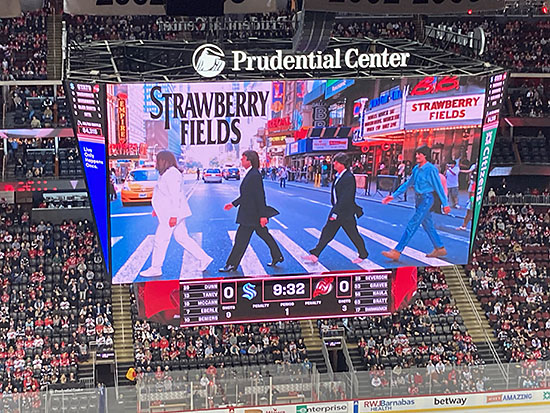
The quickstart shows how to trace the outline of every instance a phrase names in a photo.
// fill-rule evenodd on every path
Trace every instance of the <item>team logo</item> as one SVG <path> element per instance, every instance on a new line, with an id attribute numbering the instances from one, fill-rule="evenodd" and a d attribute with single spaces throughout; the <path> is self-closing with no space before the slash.
<path id="1" fill-rule="evenodd" d="M 204 44 L 196 49 L 192 57 L 192 63 L 195 70 L 201 77 L 211 78 L 220 74 L 223 70 L 225 66 L 224 53 L 218 46 L 211 44 Z"/>
<path id="2" fill-rule="evenodd" d="M 255 285 L 250 283 L 246 283 L 243 287 L 243 298 L 245 298 L 249 300 L 251 300 L 257 296 L 257 293 L 255 289 L 256 287 Z"/>
<path id="3" fill-rule="evenodd" d="M 333 285 L 334 277 L 328 277 L 324 278 L 316 284 L 313 294 L 313 298 L 314 298 L 321 295 L 326 295 L 330 293 L 333 289 Z"/>

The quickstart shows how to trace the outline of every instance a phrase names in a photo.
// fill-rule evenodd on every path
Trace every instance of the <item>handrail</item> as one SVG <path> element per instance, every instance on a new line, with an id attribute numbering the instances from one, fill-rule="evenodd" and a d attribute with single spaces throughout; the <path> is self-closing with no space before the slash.
<path id="1" fill-rule="evenodd" d="M 351 374 L 351 381 L 352 395 L 354 398 L 358 397 L 359 386 L 358 379 L 356 373 L 355 367 L 351 358 L 345 337 L 342 337 L 342 350 L 348 366 L 349 371 Z"/>
<path id="2" fill-rule="evenodd" d="M 327 373 L 328 373 L 331 380 L 331 381 L 334 380 L 334 373 L 330 358 L 325 344 L 323 340 L 321 349 L 325 363 L 327 367 Z"/>
<path id="3" fill-rule="evenodd" d="M 92 353 L 93 357 L 92 359 L 93 373 L 93 386 L 96 386 L 96 351 L 98 350 L 94 350 Z"/>
<path id="4" fill-rule="evenodd" d="M 115 367 L 114 376 L 115 390 L 116 400 L 119 400 L 119 391 L 118 374 L 118 364 L 117 355 L 116 351 L 114 351 L 115 359 Z"/>
<path id="5" fill-rule="evenodd" d="M 469 289 L 466 285 L 464 281 L 461 273 L 456 265 L 453 267 L 458 280 L 460 284 L 474 314 L 484 336 L 484 338 L 495 361 L 497 362 L 497 365 L 503 377 L 508 384 L 509 380 L 509 376 L 495 348 L 493 343 L 487 333 L 484 327 L 484 324 L 478 312 L 470 293 Z"/>

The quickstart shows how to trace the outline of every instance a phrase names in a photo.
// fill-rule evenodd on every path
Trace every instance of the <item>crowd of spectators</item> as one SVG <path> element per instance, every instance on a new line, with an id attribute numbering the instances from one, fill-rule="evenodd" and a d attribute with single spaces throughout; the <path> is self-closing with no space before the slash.
<path id="1" fill-rule="evenodd" d="M 43 389 L 78 385 L 78 363 L 87 360 L 94 344 L 99 355 L 113 350 L 113 334 L 110 286 L 104 277 L 101 254 L 91 224 L 86 221 L 75 223 L 71 221 L 56 225 L 43 222 L 33 223 L 28 213 L 19 206 L 3 203 L 0 207 L 0 375 L 0 392 L 7 393 L 35 392 Z"/>
<path id="2" fill-rule="evenodd" d="M 284 322 L 256 324 L 217 326 L 204 326 L 200 328 L 182 328 L 162 325 L 149 321 L 137 320 L 137 309 L 134 294 L 132 290 L 132 311 L 134 335 L 134 350 L 136 366 L 143 372 L 205 368 L 211 365 L 221 367 L 274 364 L 281 365 L 304 363 L 309 364 L 307 351 L 301 335 L 301 329 L 298 322 Z"/>
<path id="3" fill-rule="evenodd" d="M 337 22 L 334 25 L 332 35 L 336 37 L 361 38 L 365 37 L 377 39 L 378 38 L 402 38 L 412 40 L 414 40 L 416 35 L 415 30 L 415 24 L 411 21 L 402 21 L 384 22 L 368 20 L 366 21 Z"/>
<path id="4" fill-rule="evenodd" d="M 357 350 L 361 359 L 361 366 L 355 366 L 369 372 L 370 385 L 377 390 L 391 385 L 405 394 L 425 394 L 429 387 L 440 386 L 439 392 L 443 393 L 448 389 L 454 391 L 484 391 L 486 380 L 481 380 L 482 375 L 472 373 L 483 371 L 483 362 L 471 337 L 467 332 L 462 319 L 449 291 L 443 272 L 437 268 L 427 268 L 419 271 L 417 295 L 411 305 L 388 317 L 374 317 L 351 319 L 319 321 L 320 330 L 323 331 L 339 325 L 345 329 L 348 341 L 357 340 Z"/>
<path id="5" fill-rule="evenodd" d="M 58 147 L 56 153 L 55 138 L 51 137 L 49 138 L 9 138 L 7 142 L 7 148 L 8 152 L 5 166 L 6 170 L 5 172 L 6 179 L 29 179 L 43 177 L 55 177 L 57 172 L 61 178 L 76 178 L 82 176 L 82 165 L 76 148 L 77 142 L 74 138 L 60 138 L 58 141 Z"/>
<path id="6" fill-rule="evenodd" d="M 550 116 L 550 98 L 547 91 L 545 89 L 545 83 L 541 81 L 524 80 L 519 87 L 511 87 L 508 89 L 510 102 L 512 103 L 512 116 L 521 117 L 546 117 Z"/>
<path id="7" fill-rule="evenodd" d="M 550 305 L 548 299 L 548 292 L 550 284 L 550 275 L 547 270 L 550 259 L 548 248 L 550 244 L 550 209 L 546 207 L 533 207 L 529 205 L 495 205 L 487 208 L 481 217 L 476 238 L 478 247 L 474 253 L 472 263 L 468 268 L 472 288 L 477 295 L 506 357 L 506 361 L 515 362 L 532 362 L 540 360 L 550 360 Z"/>
<path id="8" fill-rule="evenodd" d="M 46 7 L 42 10 L 24 13 L 22 17 L 18 18 L 4 18 L 0 19 L 0 47 L 1 73 L 0 80 L 4 81 L 15 80 L 26 80 L 47 79 L 47 22 L 48 8 Z"/>
<path id="9" fill-rule="evenodd" d="M 68 119 L 69 117 L 66 100 L 62 86 L 56 87 L 54 91 L 54 86 L 36 86 L 20 85 L 11 88 L 6 103 L 6 128 L 52 128 L 57 127 L 61 128 L 70 126 Z"/>
<path id="10" fill-rule="evenodd" d="M 51 177 L 54 175 L 55 151 L 55 145 L 54 138 L 42 138 L 20 139 L 13 138 L 8 140 L 8 154 L 6 167 L 7 177 L 14 177 L 18 179 L 25 178 L 29 179 L 41 177 Z"/>

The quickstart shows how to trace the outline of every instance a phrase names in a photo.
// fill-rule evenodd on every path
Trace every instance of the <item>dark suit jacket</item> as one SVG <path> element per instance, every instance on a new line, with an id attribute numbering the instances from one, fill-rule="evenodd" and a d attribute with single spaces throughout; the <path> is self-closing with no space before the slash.
<path id="1" fill-rule="evenodd" d="M 236 207 L 239 207 L 236 220 L 238 224 L 250 226 L 256 226 L 260 225 L 260 218 L 273 216 L 273 213 L 270 213 L 266 205 L 263 181 L 260 173 L 257 169 L 252 168 L 243 179 L 240 186 L 240 196 L 231 203 Z"/>
<path id="2" fill-rule="evenodd" d="M 330 215 L 335 214 L 338 219 L 346 220 L 353 219 L 355 215 L 362 216 L 362 209 L 355 203 L 356 189 L 356 181 L 354 175 L 347 169 L 337 182 L 335 180 L 332 185 L 331 192 L 331 202 L 333 206 L 330 212 Z"/>

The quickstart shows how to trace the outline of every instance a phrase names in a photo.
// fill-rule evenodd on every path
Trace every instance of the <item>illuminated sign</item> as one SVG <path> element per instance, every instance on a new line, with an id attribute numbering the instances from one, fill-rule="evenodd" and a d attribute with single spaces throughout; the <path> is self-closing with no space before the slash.
<path id="1" fill-rule="evenodd" d="M 369 110 L 388 103 L 391 101 L 396 101 L 402 99 L 403 95 L 402 91 L 401 91 L 400 87 L 396 87 L 386 91 L 382 92 L 377 98 L 373 98 L 369 103 Z"/>
<path id="2" fill-rule="evenodd" d="M 447 76 L 440 78 L 428 76 L 415 85 L 411 90 L 410 95 L 413 96 L 420 96 L 444 92 L 448 92 L 452 90 L 458 90 L 460 87 L 459 78 L 456 76 Z"/>
<path id="3" fill-rule="evenodd" d="M 476 125 L 482 122 L 485 97 L 483 94 L 448 97 L 422 100 L 407 101 L 406 106 L 406 118 L 407 130 L 412 125 L 416 125 L 427 124 L 433 126 L 438 124 L 459 121 L 461 125 Z"/>
<path id="4" fill-rule="evenodd" d="M 363 118 L 363 137 L 377 135 L 389 132 L 394 132 L 400 129 L 401 113 L 401 105 L 396 105 L 370 112 L 365 112 Z"/>
<path id="5" fill-rule="evenodd" d="M 273 130 L 287 130 L 291 128 L 292 126 L 291 122 L 290 117 L 286 117 L 282 118 L 276 118 L 270 119 L 267 123 L 267 125 L 268 129 Z"/>
<path id="6" fill-rule="evenodd" d="M 118 142 L 124 145 L 127 141 L 127 128 L 126 124 L 127 112 L 127 107 L 126 103 L 127 97 L 126 95 L 121 93 L 118 96 Z"/>

